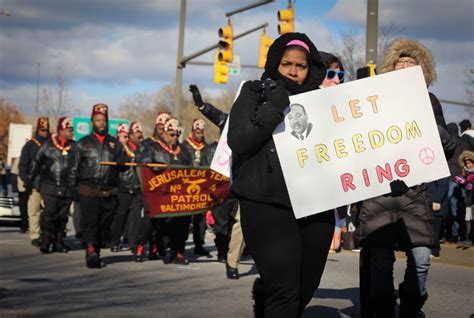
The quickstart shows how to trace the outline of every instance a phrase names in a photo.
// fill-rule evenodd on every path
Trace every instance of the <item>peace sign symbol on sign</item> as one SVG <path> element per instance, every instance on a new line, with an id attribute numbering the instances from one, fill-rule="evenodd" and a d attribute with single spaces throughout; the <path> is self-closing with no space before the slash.
<path id="1" fill-rule="evenodd" d="M 421 149 L 419 153 L 419 158 L 422 163 L 426 165 L 430 165 L 434 161 L 435 157 L 435 153 L 434 152 L 431 148 L 427 147 L 425 147 Z"/>

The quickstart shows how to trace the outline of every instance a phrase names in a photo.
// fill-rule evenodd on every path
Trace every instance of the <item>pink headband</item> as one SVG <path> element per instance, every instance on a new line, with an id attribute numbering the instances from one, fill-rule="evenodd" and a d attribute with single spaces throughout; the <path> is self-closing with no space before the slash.
<path id="1" fill-rule="evenodd" d="M 290 46 L 294 45 L 303 47 L 309 54 L 310 52 L 310 50 L 308 45 L 302 41 L 300 40 L 295 39 L 290 41 L 286 44 L 286 46 Z"/>

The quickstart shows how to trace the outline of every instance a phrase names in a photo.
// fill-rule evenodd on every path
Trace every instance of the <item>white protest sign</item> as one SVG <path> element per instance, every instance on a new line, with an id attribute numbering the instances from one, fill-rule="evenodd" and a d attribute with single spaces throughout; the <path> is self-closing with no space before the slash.
<path id="1" fill-rule="evenodd" d="M 232 152 L 230 148 L 227 143 L 227 137 L 229 122 L 229 117 L 228 117 L 222 132 L 215 152 L 210 166 L 211 169 L 225 176 L 230 178 L 231 174 L 231 166 Z M 234 101 L 235 102 L 240 93 L 240 91 L 245 81 L 242 81 L 236 94 Z"/>
<path id="2" fill-rule="evenodd" d="M 276 129 L 273 136 L 296 218 L 303 217 L 362 200 L 385 194 L 390 192 L 389 182 L 398 179 L 403 180 L 409 187 L 441 178 L 450 175 L 442 147 L 432 108 L 421 68 L 418 66 L 314 91 L 290 97 L 290 107 L 284 121 Z"/>
<path id="3" fill-rule="evenodd" d="M 32 125 L 26 124 L 20 124 L 10 123 L 9 126 L 8 145 L 7 162 L 8 166 L 12 164 L 12 158 L 20 158 L 21 151 L 26 142 L 31 138 L 32 132 Z"/>

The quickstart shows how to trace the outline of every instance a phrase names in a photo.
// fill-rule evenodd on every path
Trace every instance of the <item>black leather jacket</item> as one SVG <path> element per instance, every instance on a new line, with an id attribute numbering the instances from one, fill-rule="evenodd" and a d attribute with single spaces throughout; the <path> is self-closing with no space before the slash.
<path id="1" fill-rule="evenodd" d="M 210 166 L 215 149 L 212 144 L 208 144 L 204 141 L 204 148 L 200 149 L 193 147 L 193 142 L 188 137 L 182 144 L 182 150 L 187 152 L 189 158 L 192 166 Z"/>
<path id="2" fill-rule="evenodd" d="M 116 162 L 121 163 L 126 162 L 123 148 L 116 138 L 106 134 L 102 144 L 93 133 L 78 141 L 73 149 L 70 164 L 70 169 L 68 175 L 68 186 L 75 187 L 81 183 L 94 188 L 108 190 L 118 186 L 119 178 L 119 172 L 127 170 L 129 168 L 124 166 L 102 165 L 98 162 Z"/>
<path id="3" fill-rule="evenodd" d="M 119 191 L 123 191 L 127 192 L 131 194 L 140 193 L 141 191 L 140 180 L 138 175 L 138 171 L 137 167 L 131 167 L 131 168 L 119 173 Z M 127 162 L 141 162 L 141 156 L 144 149 L 141 145 L 135 152 L 129 144 L 123 147 L 125 148 L 126 146 L 129 152 L 125 151 L 125 155 L 127 156 Z"/>
<path id="4" fill-rule="evenodd" d="M 32 167 L 32 164 L 34 161 L 37 153 L 42 144 L 48 139 L 41 137 L 37 134 L 22 147 L 19 165 L 19 175 L 22 181 L 26 183 L 28 182 Z"/>
<path id="5" fill-rule="evenodd" d="M 181 151 L 176 157 L 165 150 L 159 143 L 152 139 L 150 137 L 141 143 L 145 149 L 143 154 L 142 159 L 144 163 L 158 163 L 180 165 L 191 165 L 191 161 L 188 153 L 183 150 L 183 145 L 179 144 Z M 159 169 L 153 169 L 156 170 L 161 170 Z"/>
<path id="6" fill-rule="evenodd" d="M 42 144 L 37 153 L 35 159 L 32 163 L 32 169 L 28 180 L 34 180 L 40 174 L 40 190 L 42 194 L 65 196 L 71 195 L 66 191 L 67 183 L 67 179 L 68 165 L 72 151 L 73 141 L 68 141 L 63 147 L 67 150 L 64 152 L 56 147 L 52 139 L 53 138 L 57 138 L 57 136 L 50 136 L 52 137 Z"/>

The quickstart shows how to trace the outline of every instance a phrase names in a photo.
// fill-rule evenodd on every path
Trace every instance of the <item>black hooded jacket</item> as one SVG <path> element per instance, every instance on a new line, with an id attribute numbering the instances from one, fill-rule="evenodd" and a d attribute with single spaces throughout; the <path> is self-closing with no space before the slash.
<path id="1" fill-rule="evenodd" d="M 288 106 L 277 100 L 261 100 L 263 81 L 249 81 L 244 84 L 238 97 L 231 110 L 228 137 L 228 143 L 233 152 L 232 167 L 234 180 L 231 188 L 232 192 L 238 196 L 255 201 L 281 204 L 291 208 L 289 196 L 276 149 L 272 136 L 273 131 L 284 119 L 283 111 Z M 317 89 L 324 78 L 325 68 L 316 48 L 306 35 L 299 33 L 287 33 L 278 38 L 272 45 L 269 50 L 262 80 L 271 79 L 278 82 L 286 91 L 290 95 L 301 93 Z M 300 85 L 286 78 L 278 72 L 278 66 L 285 51 L 287 43 L 295 39 L 301 40 L 310 47 L 308 61 L 309 73 L 304 83 Z"/>

